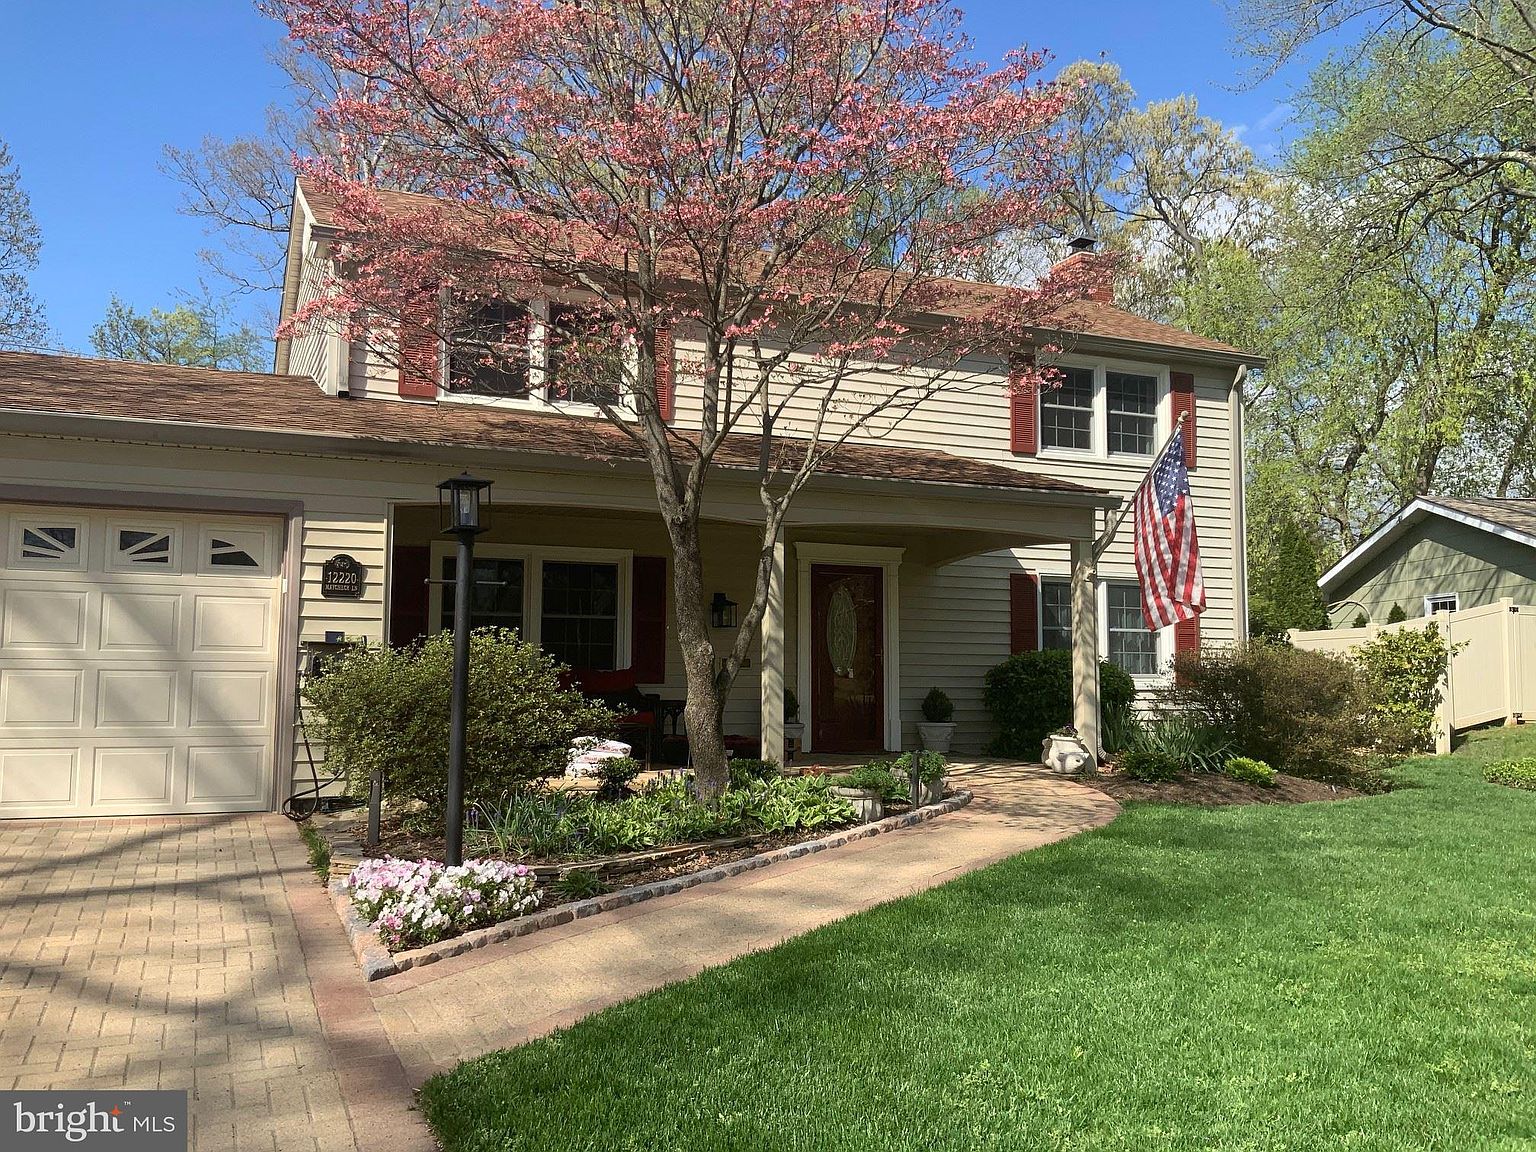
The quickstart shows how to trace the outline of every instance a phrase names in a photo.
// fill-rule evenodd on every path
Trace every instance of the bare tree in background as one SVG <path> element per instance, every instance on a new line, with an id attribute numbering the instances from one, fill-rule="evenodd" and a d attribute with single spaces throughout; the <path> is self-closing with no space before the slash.
<path id="1" fill-rule="evenodd" d="M 333 104 L 343 88 L 343 76 L 287 44 L 271 52 L 272 62 L 287 74 L 292 103 L 268 107 L 266 133 L 226 139 L 209 134 L 193 149 L 166 145 L 160 169 L 183 185 L 181 211 L 202 221 L 220 245 L 202 250 L 200 256 L 214 274 L 238 293 L 268 293 L 282 286 L 296 157 L 340 157 L 341 149 L 333 134 L 323 127 L 316 112 Z M 357 177 L 383 187 L 397 187 L 384 174 L 379 151 L 351 149 L 347 154 Z"/>
<path id="2" fill-rule="evenodd" d="M 27 276 L 37 267 L 42 235 L 32 212 L 29 198 L 21 185 L 19 168 L 5 143 L 0 140 L 0 349 L 34 347 L 45 344 L 48 331 L 43 309 L 30 290 Z"/>

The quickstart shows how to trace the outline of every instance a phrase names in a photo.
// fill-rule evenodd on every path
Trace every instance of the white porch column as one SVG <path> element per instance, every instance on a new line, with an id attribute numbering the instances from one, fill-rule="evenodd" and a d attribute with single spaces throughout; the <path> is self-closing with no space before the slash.
<path id="1" fill-rule="evenodd" d="M 761 660 L 760 669 L 762 758 L 778 760 L 782 765 L 785 757 L 784 714 L 785 606 L 784 592 L 785 546 L 782 538 L 774 544 L 767 602 L 761 628 Z"/>
<path id="2" fill-rule="evenodd" d="M 1071 544 L 1072 571 L 1071 590 L 1073 721 L 1080 739 L 1093 754 L 1097 763 L 1103 755 L 1100 739 L 1100 705 L 1096 566 L 1092 540 L 1080 540 Z"/>

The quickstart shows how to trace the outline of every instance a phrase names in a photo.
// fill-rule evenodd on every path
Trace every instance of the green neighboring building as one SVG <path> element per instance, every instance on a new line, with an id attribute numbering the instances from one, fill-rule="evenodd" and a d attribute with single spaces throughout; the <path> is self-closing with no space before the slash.
<path id="1" fill-rule="evenodd" d="M 1319 580 L 1333 625 L 1347 625 L 1363 611 L 1371 623 L 1385 623 L 1395 604 L 1409 617 L 1474 608 L 1509 598 L 1522 605 L 1536 605 L 1536 500 L 1425 497 L 1414 500 L 1329 570 Z"/>

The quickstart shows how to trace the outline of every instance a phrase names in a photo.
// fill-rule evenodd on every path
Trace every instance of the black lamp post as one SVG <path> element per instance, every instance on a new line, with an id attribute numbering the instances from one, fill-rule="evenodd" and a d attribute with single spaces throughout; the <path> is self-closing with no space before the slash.
<path id="1" fill-rule="evenodd" d="M 438 484 L 441 527 L 444 532 L 456 536 L 458 543 L 454 588 L 454 650 L 452 672 L 449 757 L 445 822 L 446 862 L 451 866 L 462 864 L 464 776 L 466 752 L 467 709 L 473 548 L 474 538 L 485 529 L 481 522 L 481 501 L 492 482 L 464 473 Z"/>

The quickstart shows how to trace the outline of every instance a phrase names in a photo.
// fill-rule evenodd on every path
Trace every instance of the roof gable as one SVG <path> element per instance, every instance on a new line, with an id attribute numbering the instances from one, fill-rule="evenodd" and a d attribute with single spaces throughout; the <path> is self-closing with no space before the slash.
<path id="1" fill-rule="evenodd" d="M 1485 498 L 1476 499 L 1437 497 L 1420 497 L 1411 502 L 1341 559 L 1319 578 L 1319 587 L 1325 592 L 1398 540 L 1414 525 L 1431 516 L 1440 517 L 1536 549 L 1536 500 Z"/>

